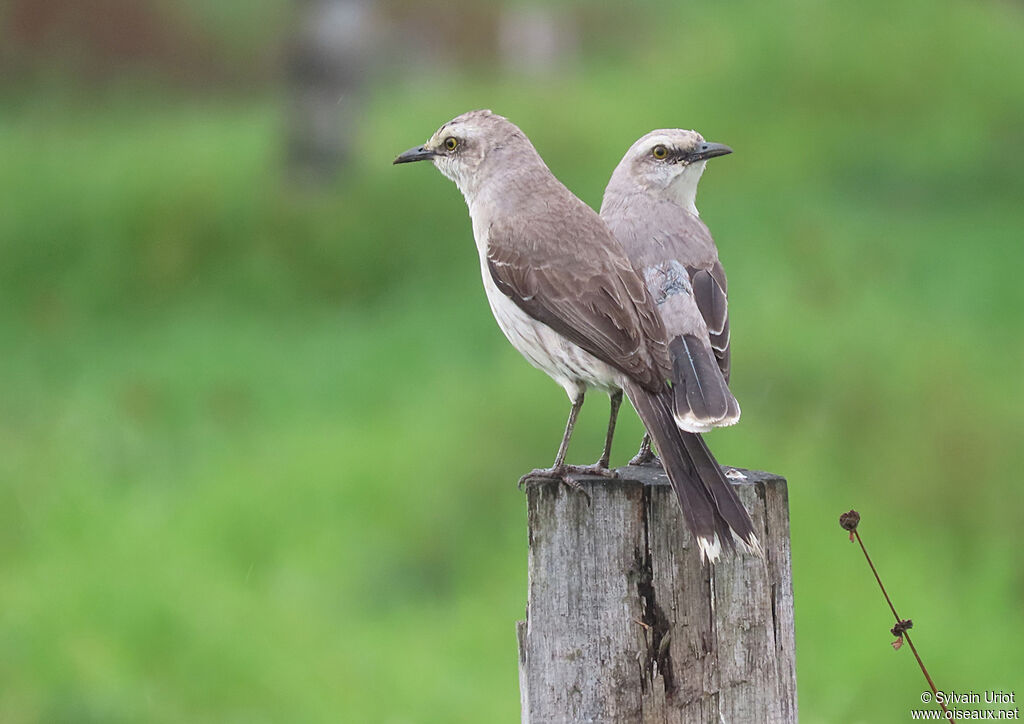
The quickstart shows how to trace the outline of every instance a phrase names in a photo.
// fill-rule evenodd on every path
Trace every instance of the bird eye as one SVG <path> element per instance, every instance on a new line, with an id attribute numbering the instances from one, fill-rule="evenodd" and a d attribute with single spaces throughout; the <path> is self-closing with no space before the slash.
<path id="1" fill-rule="evenodd" d="M 658 145 L 654 147 L 652 153 L 653 157 L 660 160 L 666 158 L 668 154 L 666 147 L 662 145 Z"/>
<path id="2" fill-rule="evenodd" d="M 444 144 L 445 148 L 449 151 L 454 151 L 458 146 L 458 140 L 453 137 L 449 137 L 445 139 Z"/>

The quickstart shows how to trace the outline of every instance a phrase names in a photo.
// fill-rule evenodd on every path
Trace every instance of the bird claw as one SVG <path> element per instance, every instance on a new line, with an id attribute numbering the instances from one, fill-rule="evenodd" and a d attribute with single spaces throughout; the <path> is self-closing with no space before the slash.
<path id="1" fill-rule="evenodd" d="M 639 453 L 628 462 L 629 465 L 634 466 L 654 466 L 661 467 L 661 462 L 659 457 L 652 451 L 649 450 L 644 452 Z"/>
<path id="2" fill-rule="evenodd" d="M 543 469 L 535 469 L 520 478 L 518 484 L 520 489 L 532 482 L 538 482 L 546 480 L 557 480 L 572 490 L 586 494 L 589 502 L 590 497 L 582 487 L 576 477 L 597 476 L 612 479 L 618 478 L 618 472 L 598 463 L 591 465 L 564 465 Z"/>
<path id="3" fill-rule="evenodd" d="M 576 465 L 569 465 L 563 466 L 568 475 L 585 476 L 597 476 L 615 480 L 618 476 L 617 471 L 610 469 L 606 464 L 596 463 L 595 464 L 582 466 Z"/>
<path id="4" fill-rule="evenodd" d="M 526 485 L 533 481 L 540 482 L 546 480 L 563 480 L 562 471 L 564 467 L 554 467 L 545 469 L 537 468 L 521 476 L 518 482 L 518 486 L 520 490 Z"/>
<path id="5" fill-rule="evenodd" d="M 734 480 L 746 480 L 747 476 L 739 470 L 735 468 L 724 468 L 724 474 L 726 478 Z"/>
<path id="6" fill-rule="evenodd" d="M 592 504 L 592 499 L 588 491 L 583 487 L 581 483 L 570 475 L 567 475 L 559 480 L 561 483 L 574 493 L 580 493 L 585 496 L 588 506 Z"/>

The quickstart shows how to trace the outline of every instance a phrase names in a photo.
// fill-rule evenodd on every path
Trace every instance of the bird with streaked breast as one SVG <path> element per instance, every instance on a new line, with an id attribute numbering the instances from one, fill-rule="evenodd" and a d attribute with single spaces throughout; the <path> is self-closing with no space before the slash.
<path id="1" fill-rule="evenodd" d="M 732 153 L 731 147 L 706 141 L 696 130 L 658 129 L 643 136 L 632 145 L 613 172 L 603 198 L 600 215 L 625 250 L 637 272 L 643 276 L 666 329 L 674 383 L 674 416 L 681 430 L 693 433 L 707 432 L 716 427 L 736 424 L 740 415 L 739 404 L 729 388 L 731 355 L 726 276 L 713 240 L 696 207 L 697 188 L 708 159 Z M 647 435 L 632 463 L 641 464 L 653 458 Z"/>
<path id="2" fill-rule="evenodd" d="M 523 132 L 508 120 L 489 111 L 469 111 L 442 125 L 426 143 L 398 155 L 394 164 L 428 160 L 458 186 L 468 204 L 487 297 L 498 325 L 516 350 L 563 387 L 573 404 L 553 468 L 534 471 L 533 476 L 559 478 L 575 472 L 591 472 L 590 467 L 567 466 L 563 460 L 586 389 L 601 389 L 613 395 L 624 389 L 658 447 L 683 512 L 704 560 L 717 560 L 723 544 L 731 546 L 734 539 L 753 552 L 761 551 L 751 520 L 705 445 L 688 445 L 676 425 L 672 411 L 671 366 L 665 329 L 646 285 L 600 217 L 555 178 Z"/>

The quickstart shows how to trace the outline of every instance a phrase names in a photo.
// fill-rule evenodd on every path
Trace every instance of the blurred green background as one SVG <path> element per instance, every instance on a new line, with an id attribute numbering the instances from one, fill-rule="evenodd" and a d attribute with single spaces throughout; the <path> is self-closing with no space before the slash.
<path id="1" fill-rule="evenodd" d="M 372 27 L 382 35 L 337 133 L 349 155 L 331 182 L 296 181 L 287 169 L 289 50 L 300 8 L 283 0 L 200 2 L 102 0 L 87 13 L 70 0 L 10 0 L 0 8 L 0 675 L 0 722 L 497 722 L 518 720 L 515 624 L 525 606 L 525 500 L 513 483 L 523 471 L 552 459 L 568 406 L 561 390 L 522 361 L 496 328 L 484 299 L 466 208 L 454 186 L 428 166 L 392 168 L 390 160 L 463 110 L 488 106 L 518 122 L 563 182 L 595 207 L 611 170 L 634 139 L 654 127 L 693 127 L 737 152 L 710 164 L 698 200 L 730 276 L 735 391 L 744 408 L 742 425 L 708 436 L 722 462 L 783 473 L 790 482 L 800 710 L 807 722 L 905 721 L 925 686 L 909 651 L 889 649 L 891 617 L 860 554 L 837 525 L 838 514 L 854 506 L 863 514 L 862 534 L 940 689 L 1012 689 L 1024 680 L 1024 557 L 1021 546 L 1024 392 L 1024 244 L 1024 6 L 1006 1 L 642 3 L 628 10 L 563 4 L 556 25 L 575 29 L 550 64 L 523 68 L 493 39 L 511 6 L 396 2 L 372 6 Z M 569 454 L 588 463 L 600 452 L 608 402 L 593 394 Z M 625 412 L 612 462 L 625 463 L 639 439 L 639 422 Z"/>

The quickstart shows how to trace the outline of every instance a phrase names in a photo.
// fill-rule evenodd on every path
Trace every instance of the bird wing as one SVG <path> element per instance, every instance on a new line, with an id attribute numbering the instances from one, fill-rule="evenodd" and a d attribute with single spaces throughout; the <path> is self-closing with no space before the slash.
<path id="1" fill-rule="evenodd" d="M 690 276 L 694 299 L 707 327 L 709 339 L 724 378 L 728 383 L 731 370 L 731 338 L 730 334 L 726 275 L 720 262 L 716 257 L 710 266 L 704 267 L 684 263 Z"/>
<path id="2" fill-rule="evenodd" d="M 652 392 L 663 390 L 670 375 L 664 328 L 645 284 L 631 266 L 627 257 L 596 214 L 582 212 L 574 215 L 569 224 L 561 217 L 533 216 L 514 225 L 495 222 L 489 228 L 486 261 L 489 272 L 498 289 L 524 311 L 599 359 L 619 370 Z"/>

